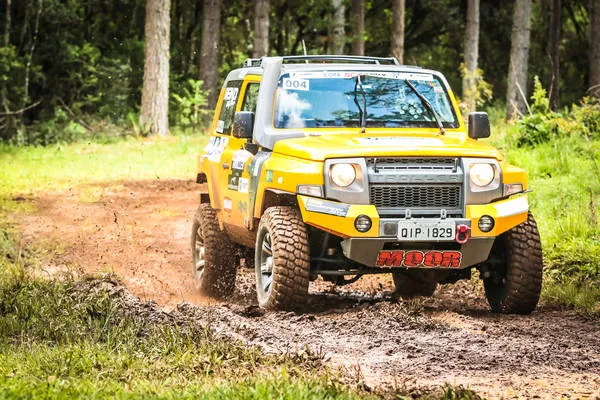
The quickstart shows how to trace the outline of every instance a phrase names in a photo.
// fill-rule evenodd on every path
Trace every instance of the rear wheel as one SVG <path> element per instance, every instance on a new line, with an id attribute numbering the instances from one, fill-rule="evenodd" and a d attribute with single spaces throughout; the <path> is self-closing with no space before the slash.
<path id="1" fill-rule="evenodd" d="M 537 307 L 542 286 L 543 263 L 540 236 L 533 216 L 530 212 L 526 221 L 498 237 L 495 242 L 490 259 L 498 260 L 490 266 L 489 276 L 483 280 L 487 299 L 493 311 L 501 313 L 529 314 Z"/>
<path id="2" fill-rule="evenodd" d="M 299 212 L 295 208 L 279 206 L 267 209 L 261 219 L 258 229 L 255 256 L 256 288 L 259 305 L 264 308 L 282 310 L 298 309 L 305 304 L 308 294 L 310 267 L 309 246 L 307 230 Z"/>
<path id="3" fill-rule="evenodd" d="M 412 298 L 420 296 L 429 297 L 433 295 L 437 287 L 437 280 L 432 271 L 408 270 L 395 272 L 393 274 L 393 279 L 396 291 L 398 295 L 404 298 Z"/>
<path id="4" fill-rule="evenodd" d="M 208 204 L 201 204 L 198 208 L 194 217 L 191 239 L 192 253 L 192 266 L 196 287 L 205 294 L 215 297 L 221 297 L 229 295 L 233 292 L 239 259 L 237 255 L 235 246 L 224 231 L 220 231 L 216 211 Z"/>

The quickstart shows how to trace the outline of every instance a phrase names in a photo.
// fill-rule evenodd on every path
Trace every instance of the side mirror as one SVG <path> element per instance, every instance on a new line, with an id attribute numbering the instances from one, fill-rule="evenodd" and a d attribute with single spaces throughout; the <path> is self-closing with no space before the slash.
<path id="1" fill-rule="evenodd" d="M 253 134 L 254 114 L 253 112 L 245 111 L 240 111 L 235 113 L 234 117 L 233 126 L 233 136 L 237 138 L 247 139 L 251 139 Z"/>
<path id="2" fill-rule="evenodd" d="M 486 138 L 490 136 L 490 124 L 488 114 L 484 112 L 471 112 L 468 117 L 468 136 L 473 139 Z"/>

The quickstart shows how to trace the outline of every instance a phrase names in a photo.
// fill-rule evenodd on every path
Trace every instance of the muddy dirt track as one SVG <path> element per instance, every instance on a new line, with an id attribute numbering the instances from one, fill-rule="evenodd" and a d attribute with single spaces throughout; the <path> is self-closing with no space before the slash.
<path id="1" fill-rule="evenodd" d="M 484 397 L 496 398 L 600 398 L 600 324 L 588 321 L 574 313 L 542 305 L 531 316 L 508 316 L 491 314 L 484 299 L 481 285 L 477 282 L 461 282 L 439 288 L 433 298 L 406 302 L 393 299 L 391 279 L 387 276 L 367 277 L 350 286 L 336 288 L 322 282 L 312 283 L 309 311 L 303 314 L 263 311 L 255 307 L 253 270 L 240 267 L 235 297 L 228 303 L 219 303 L 196 294 L 191 278 L 189 240 L 191 220 L 198 198 L 198 185 L 192 182 L 154 180 L 81 187 L 66 191 L 45 193 L 32 200 L 36 203 L 38 211 L 21 219 L 25 243 L 41 250 L 45 262 L 44 273 L 51 275 L 64 271 L 76 274 L 102 271 L 117 273 L 129 290 L 144 300 L 152 300 L 166 308 L 178 308 L 223 334 L 261 347 L 269 352 L 305 350 L 320 353 L 333 365 L 344 368 L 350 375 L 361 378 L 369 386 L 432 387 L 446 382 L 468 386 Z"/>

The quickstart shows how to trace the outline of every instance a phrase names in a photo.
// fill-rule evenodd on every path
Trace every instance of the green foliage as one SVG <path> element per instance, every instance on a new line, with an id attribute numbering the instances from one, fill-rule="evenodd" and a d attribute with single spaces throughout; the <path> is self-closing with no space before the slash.
<path id="1" fill-rule="evenodd" d="M 549 303 L 577 309 L 592 318 L 600 318 L 600 289 L 596 283 L 586 283 L 576 282 L 566 279 L 561 279 L 557 280 L 551 279 L 546 279 L 541 296 L 544 301 Z"/>
<path id="2" fill-rule="evenodd" d="M 545 267 L 545 279 L 542 297 L 546 302 L 577 308 L 591 315 L 600 315 L 597 308 L 600 293 L 595 288 L 600 287 L 600 217 L 598 208 L 600 204 L 600 132 L 597 127 L 600 116 L 598 101 L 585 99 L 560 113 L 551 111 L 546 94 L 538 80 L 531 108 L 533 112 L 512 126 L 502 122 L 502 112 L 492 111 L 495 130 L 493 143 L 502 149 L 508 161 L 525 169 L 528 174 L 529 186 L 532 190 L 528 197 L 539 227 L 543 246 Z"/>
<path id="3" fill-rule="evenodd" d="M 461 111 L 465 115 L 469 112 L 475 110 L 469 110 L 468 105 L 464 103 L 469 97 L 473 97 L 475 100 L 475 104 L 478 108 L 490 103 L 493 99 L 493 92 L 491 84 L 485 81 L 483 77 L 483 71 L 481 68 L 477 68 L 474 72 L 468 71 L 464 63 L 460 63 L 460 72 L 463 79 L 467 78 L 472 79 L 475 85 L 475 89 L 473 93 L 468 92 L 462 94 L 462 98 L 463 102 L 460 103 Z"/>
<path id="4" fill-rule="evenodd" d="M 600 102 L 596 99 L 584 98 L 579 105 L 575 105 L 570 109 L 565 109 L 561 112 L 555 112 L 550 109 L 549 100 L 540 80 L 536 77 L 534 82 L 534 90 L 530 112 L 517 122 L 518 135 L 515 142 L 519 146 L 534 146 L 548 142 L 552 139 L 574 135 L 583 135 L 587 138 L 600 138 Z"/>
<path id="5" fill-rule="evenodd" d="M 1 105 L 4 112 L 6 106 L 11 110 L 15 110 L 19 108 L 25 100 L 25 89 L 23 85 L 18 83 L 24 82 L 26 60 L 22 57 L 18 55 L 15 46 L 9 45 L 10 46 L 0 47 L 0 87 L 7 92 L 4 93 L 6 103 Z"/>
<path id="6" fill-rule="evenodd" d="M 190 79 L 181 87 L 181 93 L 176 92 L 172 93 L 171 112 L 170 114 L 176 125 L 179 125 L 185 128 L 190 128 L 196 131 L 207 125 L 209 119 L 214 111 L 205 109 L 208 104 L 207 99 L 207 92 L 202 88 L 203 82 L 199 80 Z"/>
<path id="7" fill-rule="evenodd" d="M 94 114 L 98 117 L 112 121 L 120 121 L 124 116 L 123 112 L 129 108 L 128 102 L 130 87 L 128 82 L 131 69 L 125 57 L 118 57 L 114 58 L 103 56 L 101 50 L 92 44 L 87 42 L 82 45 L 70 44 L 66 45 L 64 64 L 66 75 L 65 80 L 73 91 L 68 98 L 58 100 L 63 104 L 68 103 L 73 113 L 78 115 L 85 114 Z"/>

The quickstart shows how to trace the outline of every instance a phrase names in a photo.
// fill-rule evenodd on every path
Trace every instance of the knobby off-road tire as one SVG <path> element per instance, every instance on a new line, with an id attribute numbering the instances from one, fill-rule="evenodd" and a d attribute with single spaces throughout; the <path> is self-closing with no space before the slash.
<path id="1" fill-rule="evenodd" d="M 404 271 L 400 271 L 392 273 L 396 294 L 406 299 L 420 296 L 429 297 L 433 295 L 437 287 L 437 281 L 432 279 L 430 271 L 408 270 Z"/>
<path id="2" fill-rule="evenodd" d="M 258 229 L 255 256 L 256 286 L 259 305 L 264 308 L 275 310 L 292 310 L 300 308 L 307 303 L 310 268 L 310 256 L 308 236 L 306 227 L 298 210 L 292 207 L 277 206 L 268 208 L 262 216 Z"/>
<path id="3" fill-rule="evenodd" d="M 504 263 L 496 265 L 489 278 L 484 279 L 484 285 L 487 299 L 493 311 L 501 313 L 529 314 L 535 309 L 538 302 L 542 286 L 542 276 L 543 264 L 541 243 L 537 225 L 532 214 L 530 212 L 526 221 L 510 230 L 497 238 L 492 251 L 497 251 L 496 255 L 503 254 Z"/>
<path id="4" fill-rule="evenodd" d="M 234 291 L 237 268 L 239 262 L 234 245 L 225 232 L 220 230 L 216 212 L 209 204 L 201 204 L 198 208 L 194 217 L 191 236 L 192 258 L 192 266 L 196 287 L 203 293 L 210 296 L 221 298 L 229 295 Z"/>

